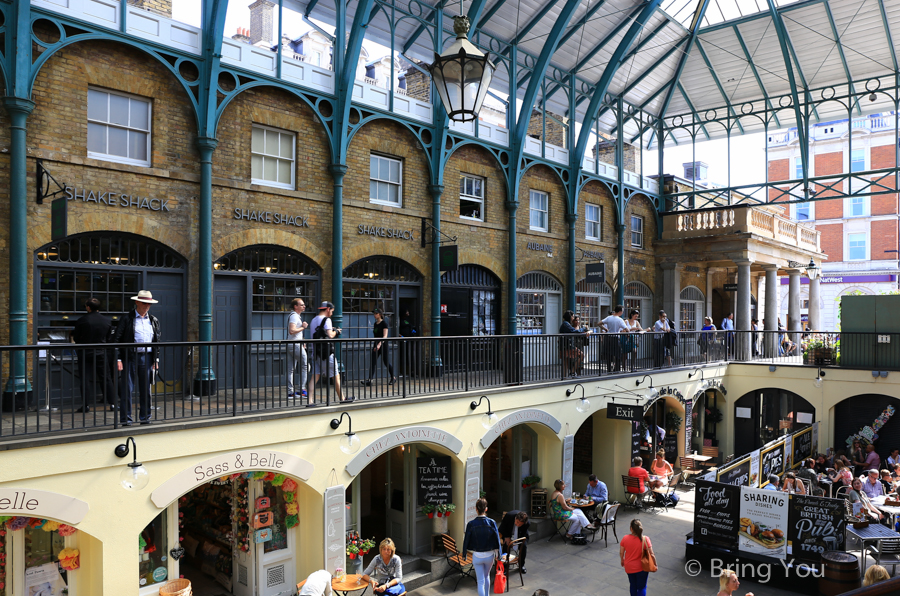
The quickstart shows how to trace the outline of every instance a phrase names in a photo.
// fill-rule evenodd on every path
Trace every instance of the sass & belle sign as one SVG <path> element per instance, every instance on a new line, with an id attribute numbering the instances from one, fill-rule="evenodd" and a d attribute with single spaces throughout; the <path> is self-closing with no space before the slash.
<path id="1" fill-rule="evenodd" d="M 430 504 L 435 505 L 452 503 L 451 458 L 447 456 L 437 456 L 433 457 L 417 457 L 418 505 Z"/>
<path id="2" fill-rule="evenodd" d="M 388 450 L 403 444 L 414 443 L 431 443 L 439 445 L 457 454 L 462 450 L 462 442 L 453 435 L 446 431 L 437 428 L 425 426 L 415 426 L 411 427 L 405 427 L 388 433 L 373 441 L 352 459 L 345 467 L 348 474 L 355 476 L 361 472 L 369 463 Z"/>
<path id="3" fill-rule="evenodd" d="M 694 541 L 699 544 L 706 544 L 732 550 L 737 549 L 737 539 L 739 528 L 740 487 L 736 486 L 696 480 L 695 487 Z"/>
<path id="4" fill-rule="evenodd" d="M 517 425 L 529 423 L 539 423 L 549 428 L 555 433 L 559 433 L 562 427 L 560 421 L 547 412 L 539 409 L 524 409 L 511 413 L 503 418 L 489 430 L 485 434 L 481 440 L 482 446 L 486 449 L 504 432 L 510 428 Z"/>
<path id="5" fill-rule="evenodd" d="M 151 495 L 151 500 L 158 508 L 165 508 L 176 499 L 196 487 L 223 476 L 251 471 L 263 470 L 276 472 L 299 479 L 305 482 L 311 477 L 314 467 L 312 463 L 287 453 L 269 450 L 243 450 L 213 457 L 184 470 L 159 486 Z"/>
<path id="6" fill-rule="evenodd" d="M 78 499 L 57 493 L 31 489 L 12 489 L 2 488 L 0 492 L 0 516 L 23 516 L 39 518 L 49 518 L 63 522 L 69 525 L 78 524 L 86 515 L 90 506 L 85 502 Z"/>

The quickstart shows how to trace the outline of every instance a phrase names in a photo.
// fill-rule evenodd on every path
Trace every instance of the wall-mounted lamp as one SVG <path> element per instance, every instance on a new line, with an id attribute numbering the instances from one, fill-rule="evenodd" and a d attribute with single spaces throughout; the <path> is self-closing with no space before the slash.
<path id="1" fill-rule="evenodd" d="M 470 404 L 470 409 L 474 411 L 479 407 L 483 400 L 486 400 L 488 405 L 488 411 L 481 418 L 481 423 L 484 428 L 489 429 L 495 424 L 497 423 L 498 419 L 497 415 L 492 411 L 490 401 L 486 395 L 482 395 L 477 402 L 473 401 Z"/>
<path id="2" fill-rule="evenodd" d="M 646 379 L 650 379 L 650 383 L 649 388 L 653 390 L 653 386 L 652 377 L 649 376 L 651 375 L 643 375 L 645 376 L 641 379 L 636 381 L 635 386 L 640 386 Z"/>
<path id="3" fill-rule="evenodd" d="M 361 443 L 359 438 L 352 430 L 352 420 L 350 416 L 347 412 L 343 412 L 339 419 L 333 419 L 330 423 L 331 428 L 335 430 L 338 429 L 345 415 L 348 421 L 348 430 L 345 434 L 345 438 L 341 440 L 339 447 L 343 453 L 351 455 L 357 452 L 360 448 Z"/>
<path id="4" fill-rule="evenodd" d="M 589 400 L 585 396 L 585 391 L 583 386 L 580 383 L 575 385 L 572 389 L 566 389 L 566 395 L 567 397 L 571 396 L 575 392 L 577 388 L 581 388 L 582 395 L 579 402 L 576 406 L 576 410 L 580 413 L 585 413 L 589 411 L 591 406 Z"/>
<path id="5" fill-rule="evenodd" d="M 699 368 L 695 368 L 692 372 L 688 374 L 688 378 L 689 380 L 695 376 L 699 373 L 700 375 L 700 381 L 704 381 L 704 374 L 702 369 L 698 367 Z"/>
<path id="6" fill-rule="evenodd" d="M 133 461 L 127 464 L 127 468 L 123 470 L 120 476 L 120 482 L 123 487 L 128 490 L 141 490 L 146 487 L 149 482 L 149 472 L 143 467 L 142 463 L 137 461 L 136 444 L 132 437 L 128 437 L 125 443 L 117 446 L 114 452 L 117 457 L 122 458 L 127 457 L 130 452 L 128 444 L 130 441 L 133 449 Z"/>
<path id="7" fill-rule="evenodd" d="M 817 376 L 815 380 L 815 385 L 817 388 L 822 386 L 824 375 L 825 377 L 825 373 L 820 367 L 817 372 Z"/>

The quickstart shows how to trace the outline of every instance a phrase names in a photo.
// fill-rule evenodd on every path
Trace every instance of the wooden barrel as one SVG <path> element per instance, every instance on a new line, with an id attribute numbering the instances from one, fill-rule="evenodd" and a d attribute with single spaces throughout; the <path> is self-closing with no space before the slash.
<path id="1" fill-rule="evenodd" d="M 821 596 L 835 596 L 860 587 L 861 582 L 858 558 L 854 555 L 839 551 L 826 551 L 822 556 L 823 575 L 819 580 L 819 592 Z"/>

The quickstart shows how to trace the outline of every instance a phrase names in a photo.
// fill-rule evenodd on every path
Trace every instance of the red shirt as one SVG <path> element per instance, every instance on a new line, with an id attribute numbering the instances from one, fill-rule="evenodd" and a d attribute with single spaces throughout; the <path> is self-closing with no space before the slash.
<path id="1" fill-rule="evenodd" d="M 642 553 L 642 541 L 633 534 L 629 534 L 622 539 L 620 543 L 625 552 L 624 559 L 624 568 L 627 573 L 637 573 L 642 571 L 641 559 Z M 652 548 L 649 538 L 645 536 L 644 541 Z"/>
<path id="2" fill-rule="evenodd" d="M 640 489 L 636 490 L 631 487 L 628 487 L 628 492 L 638 494 L 645 492 L 645 486 L 644 482 L 650 480 L 648 471 L 641 467 L 631 467 L 628 472 L 628 476 L 639 478 L 639 483 Z"/>

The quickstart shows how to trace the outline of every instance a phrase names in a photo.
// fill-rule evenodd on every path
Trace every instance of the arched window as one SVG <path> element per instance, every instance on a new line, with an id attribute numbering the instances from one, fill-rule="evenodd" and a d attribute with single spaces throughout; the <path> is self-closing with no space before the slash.
<path id="1" fill-rule="evenodd" d="M 657 318 L 656 314 L 651 312 L 653 294 L 647 285 L 641 282 L 636 281 L 628 283 L 625 287 L 624 297 L 625 299 L 625 311 L 624 315 L 626 318 L 632 309 L 639 310 L 641 325 L 645 328 L 650 327 Z"/>
<path id="2" fill-rule="evenodd" d="M 402 335 L 402 321 L 406 319 L 417 334 L 421 334 L 421 284 L 423 276 L 409 264 L 397 258 L 386 256 L 373 256 L 359 260 L 344 269 L 343 299 L 344 331 L 341 337 L 348 338 L 371 337 L 371 314 L 374 308 L 381 308 L 391 329 L 390 336 Z M 407 311 L 411 314 L 407 319 L 404 315 Z"/>
<path id="3" fill-rule="evenodd" d="M 695 286 L 688 286 L 683 288 L 680 294 L 680 325 L 679 330 L 684 331 L 693 331 L 700 330 L 703 325 L 703 318 L 705 310 L 705 297 L 701 290 Z"/>
<path id="4" fill-rule="evenodd" d="M 576 311 L 582 322 L 598 332 L 600 322 L 606 315 L 611 305 L 612 295 L 612 290 L 608 283 L 588 283 L 583 279 L 576 284 Z"/>
<path id="5" fill-rule="evenodd" d="M 216 271 L 223 272 L 238 272 L 309 276 L 319 277 L 320 272 L 317 266 L 311 261 L 300 253 L 293 250 L 278 246 L 264 245 L 257 245 L 238 249 L 227 254 L 215 261 L 213 266 Z"/>
<path id="6" fill-rule="evenodd" d="M 561 318 L 562 285 L 553 277 L 545 272 L 536 271 L 524 274 L 517 281 L 517 334 L 531 334 L 554 333 L 558 331 Z"/>

